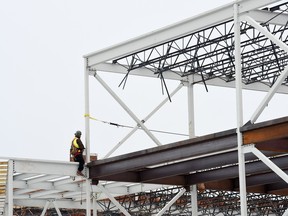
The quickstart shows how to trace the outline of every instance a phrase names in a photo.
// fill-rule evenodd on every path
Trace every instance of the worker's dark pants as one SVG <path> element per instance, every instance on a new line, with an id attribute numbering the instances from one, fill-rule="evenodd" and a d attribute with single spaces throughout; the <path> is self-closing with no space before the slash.
<path id="1" fill-rule="evenodd" d="M 85 168 L 84 167 L 85 162 L 82 154 L 75 156 L 74 160 L 76 161 L 74 162 L 79 162 L 78 171 L 82 172 L 81 171 Z"/>

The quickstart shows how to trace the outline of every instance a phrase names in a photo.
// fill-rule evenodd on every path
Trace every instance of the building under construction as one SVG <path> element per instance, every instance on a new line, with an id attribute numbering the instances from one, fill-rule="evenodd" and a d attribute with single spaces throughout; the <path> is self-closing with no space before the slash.
<path id="1" fill-rule="evenodd" d="M 18 215 L 139 215 L 288 215 L 287 195 L 288 171 L 288 115 L 275 119 L 259 122 L 259 117 L 274 95 L 288 93 L 288 2 L 276 0 L 243 0 L 234 2 L 175 24 L 96 52 L 85 55 L 85 129 L 86 155 L 92 155 L 90 151 L 90 121 L 94 119 L 90 114 L 90 80 L 96 80 L 119 104 L 135 122 L 135 126 L 105 157 L 92 160 L 86 156 L 85 177 L 76 176 L 77 163 L 16 158 L 3 158 L 1 165 L 1 185 L 0 214 L 9 216 Z M 195 135 L 194 85 L 213 86 L 236 89 L 236 104 L 237 125 L 232 129 L 200 136 Z M 124 86 L 129 76 L 140 76 L 155 79 L 160 79 L 163 90 L 168 96 L 144 119 L 138 118 L 102 78 L 101 74 L 106 72 L 123 74 L 123 81 L 119 84 Z M 188 120 L 189 138 L 163 145 L 145 123 L 181 89 L 187 87 Z M 113 152 L 140 128 L 155 143 L 155 147 L 112 157 Z M 247 123 L 243 121 L 243 109 L 242 96 L 243 90 L 264 91 L 265 96 Z M 171 92 L 165 83 L 169 80 L 180 84 Z"/>

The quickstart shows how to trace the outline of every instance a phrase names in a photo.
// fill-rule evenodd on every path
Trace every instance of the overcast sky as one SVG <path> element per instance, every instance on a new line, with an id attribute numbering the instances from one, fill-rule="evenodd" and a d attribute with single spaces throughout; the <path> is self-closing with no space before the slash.
<path id="1" fill-rule="evenodd" d="M 1 106 L 0 112 L 1 144 L 0 157 L 15 157 L 58 160 L 68 160 L 70 144 L 76 130 L 84 131 L 84 106 L 83 55 L 90 53 L 174 23 L 231 2 L 231 0 L 204 0 L 200 1 L 190 0 L 101 0 L 51 0 L 47 1 L 31 0 L 0 0 L 0 7 L 1 46 L 0 53 L 1 62 L 0 66 L 1 72 L 0 86 Z M 235 118 L 235 90 L 222 89 L 209 87 L 208 94 L 203 86 L 195 87 L 196 136 L 236 127 Z M 162 94 L 160 81 L 146 78 L 129 78 L 125 90 L 117 87 L 124 76 L 104 73 L 100 75 L 133 110 L 140 120 L 150 113 L 166 96 Z M 147 122 L 147 126 L 152 129 L 188 134 L 186 88 L 184 88 L 156 115 Z M 101 120 L 134 127 L 134 122 L 123 110 L 107 93 L 94 78 L 90 78 L 91 93 L 91 116 Z M 102 157 L 128 133 L 131 129 L 113 126 L 97 121 L 91 121 L 91 151 Z M 139 131 L 114 154 L 117 154 L 155 146 L 143 131 Z M 287 96 L 279 95 L 269 107 L 269 111 L 265 111 L 263 119 L 287 115 Z M 245 116 L 249 116 L 263 97 L 263 93 L 248 92 L 245 98 Z M 187 138 L 186 136 L 174 136 L 167 134 L 154 133 L 163 144 Z M 170 93 L 179 83 L 168 82 Z"/>

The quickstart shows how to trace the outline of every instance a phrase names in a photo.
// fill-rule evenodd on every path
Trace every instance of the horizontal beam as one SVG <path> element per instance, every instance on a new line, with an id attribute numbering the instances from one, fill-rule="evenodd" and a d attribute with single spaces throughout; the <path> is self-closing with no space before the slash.
<path id="1" fill-rule="evenodd" d="M 288 122 L 281 122 L 276 124 L 270 125 L 264 125 L 264 124 L 260 127 L 259 127 L 246 131 L 243 130 L 243 144 L 249 144 L 253 143 L 255 144 L 261 142 L 266 142 L 271 140 L 288 138 L 288 132 L 287 134 L 288 128 Z"/>
<path id="2" fill-rule="evenodd" d="M 127 69 L 122 66 L 117 64 L 107 63 L 100 63 L 92 68 L 92 70 L 90 73 L 91 76 L 94 76 L 94 70 L 102 72 L 107 72 L 126 75 L 127 73 Z M 219 78 L 214 78 L 212 79 L 204 81 L 207 86 L 213 86 L 231 88 L 235 88 L 235 81 L 227 82 Z M 129 75 L 135 76 L 139 76 L 153 78 L 159 78 L 158 74 L 154 74 L 152 71 L 146 68 L 140 68 L 136 69 L 129 72 Z M 270 88 L 269 86 L 259 82 L 258 83 L 248 84 L 249 85 L 242 84 L 242 89 L 246 90 L 250 90 L 263 92 L 267 92 L 271 89 Z M 171 80 L 177 80 L 186 84 L 188 83 L 188 76 L 182 77 L 171 71 L 166 71 L 163 74 L 164 79 Z M 201 76 L 198 74 L 193 74 L 192 83 L 195 84 L 203 84 L 203 80 Z M 287 86 L 280 86 L 277 92 L 278 93 L 284 94 L 288 94 L 288 90 Z"/>
<path id="3" fill-rule="evenodd" d="M 197 138 L 190 139 L 158 147 L 136 152 L 119 156 L 101 160 L 94 161 L 88 164 L 89 170 L 90 178 L 104 178 L 102 177 L 144 168 L 148 166 L 153 166 L 184 159 L 186 158 L 201 157 L 201 155 L 213 154 L 226 150 L 232 149 L 237 147 L 237 138 L 235 130 L 226 131 L 221 133 L 209 135 Z"/>
<path id="4" fill-rule="evenodd" d="M 27 160 L 15 159 L 14 162 L 14 170 L 12 170 L 16 173 L 35 174 L 46 174 L 48 173 L 52 175 L 67 176 L 76 176 L 77 166 L 78 168 L 78 163 L 74 162 L 66 162 L 37 160 Z"/>
<path id="5" fill-rule="evenodd" d="M 190 185 L 197 184 L 203 182 L 215 181 L 234 178 L 238 178 L 239 174 L 238 173 L 238 166 L 236 165 L 228 167 L 204 172 L 192 174 L 187 177 L 187 183 Z M 247 163 L 245 166 L 247 176 L 252 175 L 254 175 L 262 173 L 267 173 L 271 172 L 271 169 L 264 164 L 263 162 L 259 161 L 251 163 Z M 288 168 L 287 159 L 288 161 L 288 156 L 282 156 L 284 157 L 279 157 L 271 159 L 272 162 L 276 164 L 279 168 L 283 169 L 287 169 Z"/>

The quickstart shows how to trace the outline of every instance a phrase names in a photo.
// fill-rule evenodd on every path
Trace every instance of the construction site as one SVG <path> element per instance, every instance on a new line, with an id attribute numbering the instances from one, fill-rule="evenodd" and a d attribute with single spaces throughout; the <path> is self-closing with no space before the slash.
<path id="1" fill-rule="evenodd" d="M 102 50 L 84 55 L 85 129 L 86 163 L 83 171 L 85 176 L 76 176 L 78 162 L 43 160 L 27 158 L 0 158 L 0 215 L 11 216 L 49 215 L 70 216 L 105 216 L 196 215 L 229 216 L 235 215 L 248 216 L 288 216 L 288 115 L 259 122 L 259 117 L 276 94 L 287 95 L 288 88 L 288 2 L 276 0 L 240 0 L 223 6 Z M 98 158 L 97 152 L 91 152 L 91 122 L 93 118 L 90 114 L 91 102 L 93 98 L 89 87 L 94 80 L 125 110 L 135 123 L 128 134 L 110 150 L 104 158 Z M 230 129 L 199 136 L 195 134 L 194 85 L 211 86 L 235 89 L 235 96 L 237 125 Z M 139 118 L 100 76 L 106 73 L 122 74 L 123 79 L 120 85 L 125 85 L 129 76 L 135 76 L 152 79 L 160 79 L 163 91 L 167 97 L 144 118 Z M 167 103 L 173 102 L 172 97 L 185 87 L 187 94 L 188 125 L 189 137 L 182 140 L 165 144 L 161 143 L 145 123 Z M 156 147 L 111 156 L 136 130 L 143 130 Z M 264 92 L 265 96 L 247 122 L 243 120 L 243 90 Z M 166 85 L 167 80 L 175 82 L 179 85 L 172 92 Z"/>

